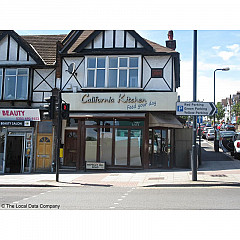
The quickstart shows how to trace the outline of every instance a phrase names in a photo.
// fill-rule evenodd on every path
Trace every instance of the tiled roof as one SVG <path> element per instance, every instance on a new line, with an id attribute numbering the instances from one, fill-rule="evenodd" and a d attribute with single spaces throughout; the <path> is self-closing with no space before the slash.
<path id="1" fill-rule="evenodd" d="M 65 35 L 23 35 L 25 36 L 20 36 L 26 41 L 33 46 L 33 47 L 44 61 L 47 65 L 51 65 L 55 63 L 56 59 L 56 45 L 57 41 L 61 41 L 67 36 Z"/>
<path id="2" fill-rule="evenodd" d="M 33 47 L 47 65 L 52 65 L 55 63 L 56 59 L 56 45 L 57 41 L 59 41 L 63 42 L 65 46 L 69 43 L 70 43 L 71 39 L 77 31 L 76 30 L 72 31 L 67 35 L 66 34 L 62 35 L 26 35 L 20 36 L 31 45 L 33 46 Z M 74 53 L 73 51 L 85 40 L 95 31 L 93 30 L 84 30 L 77 39 L 73 42 L 72 46 L 68 49 L 67 53 Z M 147 39 L 144 39 L 147 43 L 153 47 L 154 51 L 154 52 L 158 53 L 162 52 L 163 53 L 170 53 L 177 52 L 171 49 L 160 45 Z"/>
<path id="3" fill-rule="evenodd" d="M 78 38 L 76 41 L 71 47 L 68 51 L 68 53 L 72 53 L 75 49 L 76 48 L 85 40 L 95 31 L 91 30 L 85 30 Z"/>
<path id="4" fill-rule="evenodd" d="M 170 53 L 177 52 L 172 49 L 167 47 L 165 47 L 161 45 L 151 41 L 147 39 L 144 39 L 148 44 L 152 46 L 156 53 L 157 52 Z"/>

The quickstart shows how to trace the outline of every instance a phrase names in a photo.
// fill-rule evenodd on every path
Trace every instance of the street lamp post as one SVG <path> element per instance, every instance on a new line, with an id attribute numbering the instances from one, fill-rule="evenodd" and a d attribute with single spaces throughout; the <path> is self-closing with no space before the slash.
<path id="1" fill-rule="evenodd" d="M 219 152 L 219 140 L 216 139 L 217 135 L 216 133 L 215 118 L 215 112 L 214 115 L 214 131 L 215 129 L 214 134 L 215 132 L 214 137 L 214 148 L 215 152 Z M 228 67 L 224 68 L 214 70 L 214 106 L 215 104 L 215 77 L 216 71 L 228 71 L 231 69 Z"/>

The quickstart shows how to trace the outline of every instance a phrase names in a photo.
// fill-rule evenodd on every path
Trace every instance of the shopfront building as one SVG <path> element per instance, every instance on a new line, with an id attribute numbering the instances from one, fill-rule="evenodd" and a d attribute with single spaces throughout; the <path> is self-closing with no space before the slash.
<path id="1" fill-rule="evenodd" d="M 47 112 L 45 106 L 47 98 L 51 96 L 53 91 L 56 87 L 56 59 L 57 41 L 61 40 L 67 35 L 29 35 L 21 36 L 12 30 L 0 30 L 0 173 L 26 173 L 34 171 L 51 171 L 53 156 L 53 140 L 54 130 L 52 123 L 49 119 L 44 119 L 43 112 Z M 48 120 L 47 123 L 43 120 Z"/>
<path id="2" fill-rule="evenodd" d="M 38 109 L 0 109 L 0 173 L 31 173 L 33 166 L 33 160 L 34 140 L 33 142 L 35 125 L 37 121 L 40 121 L 40 114 Z"/>
<path id="3" fill-rule="evenodd" d="M 77 169 L 84 169 L 86 162 L 98 162 L 106 163 L 107 168 L 111 168 L 120 169 L 125 168 L 129 169 L 156 168 L 167 168 L 172 166 L 173 158 L 173 132 L 175 128 L 182 128 L 181 124 L 172 113 L 175 109 L 176 93 L 173 93 L 171 97 L 166 93 L 158 94 L 160 93 L 131 93 L 124 92 L 120 93 L 65 93 L 61 95 L 65 101 L 70 103 L 72 112 L 69 121 L 63 123 L 64 143 L 64 160 L 63 165 L 68 166 L 76 166 Z M 167 96 L 171 99 L 164 104 L 165 108 L 161 104 Z M 158 110 L 164 108 L 169 110 L 164 113 Z M 141 107 L 141 111 L 137 110 Z"/>
<path id="4" fill-rule="evenodd" d="M 70 120 L 62 123 L 62 143 L 64 151 L 63 165 L 84 169 L 87 162 L 106 163 L 107 168 L 126 169 L 165 167 L 172 167 L 174 158 L 174 129 L 183 127 L 175 116 L 177 97 L 176 89 L 180 86 L 179 63 L 179 53 L 175 51 L 175 40 L 169 39 L 170 44 L 173 48 L 165 47 L 142 38 L 137 32 L 125 30 L 94 31 L 71 31 L 62 42 L 62 47 L 59 51 L 59 56 L 61 60 L 60 88 L 63 100 L 70 104 Z"/>

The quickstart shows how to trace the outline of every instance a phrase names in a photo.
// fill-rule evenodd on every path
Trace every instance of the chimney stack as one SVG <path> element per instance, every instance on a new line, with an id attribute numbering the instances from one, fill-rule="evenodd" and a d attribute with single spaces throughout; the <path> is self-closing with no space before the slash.
<path id="1" fill-rule="evenodd" d="M 168 40 L 166 42 L 166 47 L 170 48 L 174 50 L 176 49 L 176 40 L 173 40 L 173 31 L 171 30 L 169 31 L 168 32 Z"/>

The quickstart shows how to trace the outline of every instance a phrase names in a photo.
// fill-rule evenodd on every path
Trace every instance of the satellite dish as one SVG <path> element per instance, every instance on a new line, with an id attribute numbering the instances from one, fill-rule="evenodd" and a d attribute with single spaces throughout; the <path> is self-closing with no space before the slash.
<path id="1" fill-rule="evenodd" d="M 75 70 L 75 63 L 71 63 L 68 67 L 68 70 L 67 71 L 71 74 L 73 74 Z"/>

